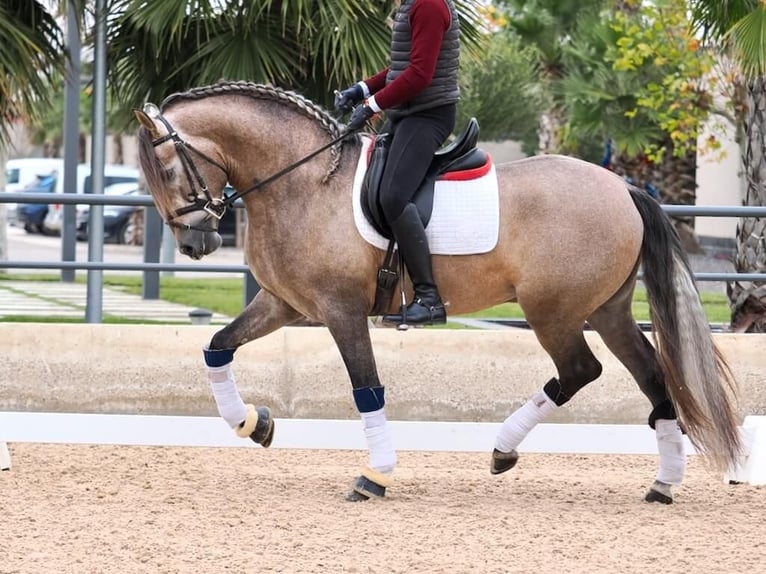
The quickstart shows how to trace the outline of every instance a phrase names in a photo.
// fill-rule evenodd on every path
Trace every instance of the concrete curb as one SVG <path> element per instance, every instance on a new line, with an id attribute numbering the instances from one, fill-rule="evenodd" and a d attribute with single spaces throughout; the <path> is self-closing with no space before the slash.
<path id="1" fill-rule="evenodd" d="M 4 358 L 0 364 L 0 411 L 216 416 L 217 412 L 207 384 L 201 349 L 219 326 L 192 326 L 75 324 L 5 324 L 0 324 Z M 500 422 L 556 373 L 531 331 L 412 330 L 404 333 L 386 329 L 371 329 L 380 377 L 387 390 L 387 414 L 394 420 Z M 269 405 L 277 418 L 357 419 L 358 415 L 351 399 L 350 384 L 339 354 L 327 330 L 320 327 L 288 327 L 241 347 L 235 355 L 234 370 L 244 401 Z M 644 424 L 650 407 L 627 371 L 611 356 L 596 333 L 585 334 L 605 368 L 601 378 L 587 387 L 548 423 Z M 766 386 L 762 385 L 766 364 L 766 336 L 722 334 L 715 336 L 741 386 L 741 412 L 752 415 L 766 414 Z"/>

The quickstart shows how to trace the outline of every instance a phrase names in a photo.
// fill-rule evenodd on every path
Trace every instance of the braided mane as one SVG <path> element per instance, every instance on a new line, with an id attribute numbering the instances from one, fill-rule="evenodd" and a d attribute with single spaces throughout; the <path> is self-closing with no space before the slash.
<path id="1" fill-rule="evenodd" d="M 193 88 L 185 92 L 174 93 L 164 99 L 160 107 L 163 111 L 174 104 L 185 100 L 197 100 L 209 97 L 231 95 L 240 95 L 249 97 L 256 100 L 269 100 L 296 109 L 303 115 L 317 121 L 320 125 L 333 139 L 339 137 L 343 130 L 343 125 L 321 107 L 298 93 L 267 84 L 260 84 L 242 81 L 222 82 L 211 85 Z M 330 148 L 330 152 L 332 160 L 328 170 L 323 179 L 323 184 L 335 173 L 340 163 L 343 140 Z"/>

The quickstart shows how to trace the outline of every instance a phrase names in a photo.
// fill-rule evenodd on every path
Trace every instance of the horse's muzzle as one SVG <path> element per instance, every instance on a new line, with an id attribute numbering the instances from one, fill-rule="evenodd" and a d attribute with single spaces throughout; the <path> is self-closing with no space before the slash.
<path id="1" fill-rule="evenodd" d="M 198 260 L 207 255 L 217 250 L 222 244 L 221 236 L 216 231 L 202 231 L 190 229 L 182 229 L 175 232 L 176 241 L 180 252 L 194 260 Z"/>

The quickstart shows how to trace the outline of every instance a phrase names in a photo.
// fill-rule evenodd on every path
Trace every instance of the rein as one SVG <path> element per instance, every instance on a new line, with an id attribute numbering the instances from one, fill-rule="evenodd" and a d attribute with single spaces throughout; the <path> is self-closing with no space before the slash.
<path id="1" fill-rule="evenodd" d="M 338 143 L 354 132 L 344 132 L 344 133 L 294 163 L 264 179 L 255 183 L 250 187 L 243 191 L 234 193 L 224 200 L 224 205 L 229 206 L 236 200 L 253 191 L 258 190 L 275 180 L 283 176 L 312 159 L 319 154 Z"/>
<path id="2" fill-rule="evenodd" d="M 309 161 L 319 154 L 338 143 L 353 133 L 345 131 L 339 136 L 299 160 L 242 191 L 237 191 L 224 199 L 212 197 L 205 181 L 195 164 L 189 152 L 193 152 L 204 160 L 220 169 L 228 177 L 228 173 L 225 167 L 209 156 L 182 139 L 172 127 L 168 120 L 161 115 L 157 117 L 168 130 L 167 134 L 152 141 L 154 147 L 166 142 L 172 140 L 183 167 L 189 186 L 190 191 L 187 196 L 191 203 L 176 210 L 166 223 L 172 227 L 209 232 L 214 230 L 210 228 L 177 223 L 173 220 L 183 215 L 196 211 L 204 211 L 219 221 L 225 213 L 227 208 L 232 206 L 234 202 L 251 192 L 262 189 L 268 184 L 283 176 Z M 196 187 L 201 192 L 204 197 L 200 197 Z"/>

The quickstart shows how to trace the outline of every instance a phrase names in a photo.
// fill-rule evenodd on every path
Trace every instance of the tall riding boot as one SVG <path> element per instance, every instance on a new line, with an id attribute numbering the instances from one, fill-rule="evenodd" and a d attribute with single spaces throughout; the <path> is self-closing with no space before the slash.
<path id="1" fill-rule="evenodd" d="M 425 230 L 415 204 L 409 203 L 398 218 L 390 224 L 395 239 L 408 271 L 414 287 L 414 299 L 409 305 L 400 307 L 400 314 L 383 315 L 383 322 L 401 325 L 423 325 L 442 324 L 446 322 L 446 311 L 439 294 L 432 273 L 431 255 Z"/>

